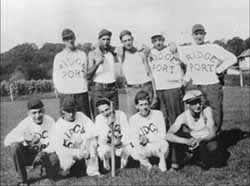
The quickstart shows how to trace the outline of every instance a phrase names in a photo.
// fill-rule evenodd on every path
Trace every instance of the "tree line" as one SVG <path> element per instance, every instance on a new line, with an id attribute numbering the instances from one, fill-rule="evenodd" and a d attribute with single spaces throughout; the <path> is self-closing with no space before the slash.
<path id="1" fill-rule="evenodd" d="M 46 43 L 39 49 L 37 45 L 33 43 L 25 43 L 16 46 L 8 51 L 1 54 L 0 75 L 0 81 L 4 80 L 8 81 L 24 79 L 25 80 L 29 80 L 48 79 L 52 79 L 52 69 L 54 56 L 63 49 L 63 44 L 53 43 Z M 234 37 L 228 40 L 223 39 L 219 40 L 216 40 L 212 43 L 215 43 L 223 47 L 238 56 L 246 49 L 250 48 L 250 37 L 245 40 L 239 37 Z M 85 43 L 83 44 L 78 44 L 77 47 L 87 53 L 95 46 L 91 43 Z"/>

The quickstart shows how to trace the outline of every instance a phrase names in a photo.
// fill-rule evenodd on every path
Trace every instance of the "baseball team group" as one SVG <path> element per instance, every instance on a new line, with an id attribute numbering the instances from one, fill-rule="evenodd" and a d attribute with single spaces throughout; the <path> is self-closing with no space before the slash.
<path id="1" fill-rule="evenodd" d="M 98 35 L 98 42 L 88 54 L 75 46 L 76 35 L 71 29 L 64 29 L 61 34 L 65 48 L 55 56 L 53 67 L 53 79 L 55 90 L 59 98 L 60 112 L 60 118 L 56 121 L 50 116 L 45 113 L 44 103 L 37 97 L 30 98 L 27 103 L 28 114 L 6 137 L 4 141 L 5 146 L 10 146 L 12 156 L 17 174 L 17 185 L 29 185 L 26 166 L 41 167 L 49 178 L 56 179 L 61 176 L 70 176 L 72 166 L 80 163 L 86 170 L 87 176 L 101 176 L 100 169 L 100 163 L 107 173 L 111 168 L 110 163 L 111 151 L 120 159 L 120 168 L 127 168 L 128 162 L 132 159 L 149 170 L 154 166 L 149 158 L 154 157 L 159 158 L 158 167 L 162 172 L 171 171 L 177 171 L 190 161 L 205 170 L 226 165 L 225 150 L 218 139 L 222 129 L 223 109 L 223 92 L 220 80 L 226 70 L 237 62 L 237 58 L 231 53 L 216 44 L 205 42 L 206 31 L 203 25 L 197 24 L 192 27 L 193 44 L 178 46 L 173 42 L 165 45 L 165 36 L 161 33 L 155 33 L 150 36 L 152 47 L 145 46 L 141 48 L 134 47 L 134 38 L 132 32 L 128 30 L 122 31 L 119 36 L 122 46 L 116 47 L 111 45 L 112 32 L 106 29 L 101 30 Z M 123 77 L 125 94 L 119 99 L 119 94 L 117 86 L 117 77 Z M 166 165 L 169 160 L 170 166 Z"/>

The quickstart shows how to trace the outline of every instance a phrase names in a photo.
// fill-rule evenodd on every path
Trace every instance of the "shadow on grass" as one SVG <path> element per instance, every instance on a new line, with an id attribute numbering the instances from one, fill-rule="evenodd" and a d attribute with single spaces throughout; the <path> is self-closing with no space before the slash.
<path id="1" fill-rule="evenodd" d="M 250 137 L 250 132 L 248 131 L 242 131 L 242 130 L 237 128 L 233 128 L 233 129 L 222 131 L 220 135 L 219 136 L 219 140 L 221 143 L 222 147 L 226 149 L 230 147 L 231 146 L 236 145 L 238 142 L 239 141 L 246 138 Z"/>

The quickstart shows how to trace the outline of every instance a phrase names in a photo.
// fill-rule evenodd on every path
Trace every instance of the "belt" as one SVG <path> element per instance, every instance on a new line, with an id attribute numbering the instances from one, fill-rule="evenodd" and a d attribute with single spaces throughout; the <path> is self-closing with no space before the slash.
<path id="1" fill-rule="evenodd" d="M 137 88 L 144 87 L 148 85 L 152 85 L 152 82 L 151 81 L 147 81 L 147 82 L 140 84 L 127 84 L 127 87 L 133 87 Z"/>
<path id="2" fill-rule="evenodd" d="M 101 89 L 110 88 L 114 88 L 116 84 L 115 82 L 111 83 L 102 83 L 94 82 L 94 86 L 97 88 L 103 88 Z"/>

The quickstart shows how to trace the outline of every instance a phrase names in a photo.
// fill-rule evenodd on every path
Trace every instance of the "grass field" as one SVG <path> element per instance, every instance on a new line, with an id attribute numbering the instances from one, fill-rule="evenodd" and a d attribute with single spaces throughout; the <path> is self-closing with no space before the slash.
<path id="1" fill-rule="evenodd" d="M 60 180 L 55 182 L 45 178 L 39 179 L 39 170 L 30 172 L 29 176 L 34 181 L 31 185 L 116 185 L 186 185 L 206 185 L 210 186 L 215 185 L 249 185 L 250 183 L 249 173 L 250 169 L 250 137 L 243 139 L 242 134 L 245 131 L 250 131 L 250 88 L 228 87 L 224 87 L 224 112 L 223 133 L 230 155 L 227 166 L 220 168 L 212 168 L 207 171 L 203 171 L 198 167 L 191 165 L 186 166 L 178 172 L 171 172 L 161 173 L 157 168 L 153 168 L 150 172 L 142 168 L 130 168 L 122 170 L 117 170 L 117 177 L 111 179 L 110 172 L 101 178 L 84 176 L 82 177 L 72 177 Z M 6 134 L 22 120 L 26 113 L 26 101 L 15 101 L 14 103 L 10 102 L 1 102 L 1 181 L 1 185 L 13 185 L 15 182 L 15 173 L 13 164 L 9 149 L 3 146 L 3 141 Z M 58 118 L 58 100 L 54 99 L 43 99 L 46 106 L 46 112 L 55 118 Z"/>

